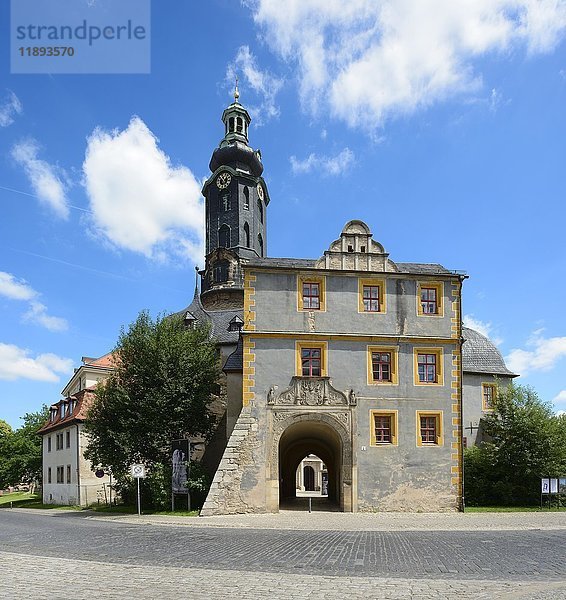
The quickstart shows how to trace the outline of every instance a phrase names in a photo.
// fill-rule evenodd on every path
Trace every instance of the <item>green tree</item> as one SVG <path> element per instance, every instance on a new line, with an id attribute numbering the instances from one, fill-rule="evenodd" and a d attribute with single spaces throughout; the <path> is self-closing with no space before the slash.
<path id="1" fill-rule="evenodd" d="M 110 467 L 125 496 L 129 479 L 129 466 L 133 463 L 144 463 L 148 468 L 151 479 L 145 483 L 158 503 L 163 504 L 170 485 L 170 449 L 172 440 L 189 436 L 210 437 L 216 424 L 216 419 L 209 409 L 212 394 L 216 390 L 219 373 L 219 356 L 206 327 L 186 328 L 181 317 L 159 317 L 154 321 L 144 310 L 126 331 L 122 329 L 115 351 L 116 368 L 112 375 L 96 389 L 95 400 L 88 411 L 85 427 L 89 439 L 85 456 L 94 465 Z M 161 485 L 161 492 L 154 490 Z"/>
<path id="2" fill-rule="evenodd" d="M 48 419 L 49 413 L 48 407 L 44 405 L 40 411 L 25 414 L 22 418 L 25 423 L 15 431 L 12 431 L 9 425 L 3 421 L 0 422 L 0 488 L 23 483 L 27 484 L 33 488 L 35 484 L 41 482 L 42 472 L 42 439 L 37 433 Z"/>
<path id="3" fill-rule="evenodd" d="M 554 415 L 550 404 L 542 401 L 531 387 L 511 384 L 505 389 L 499 389 L 493 411 L 484 417 L 482 424 L 485 441 L 478 447 L 465 450 L 465 487 L 466 501 L 470 504 L 500 504 L 507 505 L 536 504 L 540 498 L 540 476 L 563 476 L 566 472 L 566 418 Z"/>

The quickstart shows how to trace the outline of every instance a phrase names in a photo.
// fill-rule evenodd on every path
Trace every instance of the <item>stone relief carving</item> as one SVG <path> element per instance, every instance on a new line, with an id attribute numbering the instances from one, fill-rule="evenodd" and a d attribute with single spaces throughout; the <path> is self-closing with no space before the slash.
<path id="1" fill-rule="evenodd" d="M 314 332 L 316 327 L 315 317 L 315 313 L 313 311 L 309 311 L 307 320 L 308 322 L 308 329 L 309 331 Z"/>
<path id="2" fill-rule="evenodd" d="M 348 394 L 341 392 L 333 387 L 328 377 L 313 378 L 293 377 L 291 381 L 291 385 L 275 398 L 273 386 L 268 394 L 268 404 L 285 405 L 318 406 L 355 406 L 357 402 L 355 391 L 351 390 Z M 273 389 L 273 395 L 269 397 Z"/>

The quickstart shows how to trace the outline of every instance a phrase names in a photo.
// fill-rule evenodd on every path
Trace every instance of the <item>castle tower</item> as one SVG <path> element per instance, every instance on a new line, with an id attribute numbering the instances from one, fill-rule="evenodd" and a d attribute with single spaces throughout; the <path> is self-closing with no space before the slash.
<path id="1" fill-rule="evenodd" d="M 224 136 L 212 155 L 209 166 L 212 173 L 201 190 L 205 198 L 206 245 L 206 258 L 205 269 L 201 272 L 202 282 L 201 289 L 203 307 L 213 309 L 234 308 L 243 306 L 243 284 L 241 264 L 248 259 L 266 256 L 266 209 L 270 200 L 265 182 L 262 177 L 263 168 L 260 150 L 254 150 L 249 146 L 248 135 L 251 118 L 248 112 L 239 102 L 239 92 L 236 84 L 233 101 L 224 111 L 222 115 L 225 131 Z"/>

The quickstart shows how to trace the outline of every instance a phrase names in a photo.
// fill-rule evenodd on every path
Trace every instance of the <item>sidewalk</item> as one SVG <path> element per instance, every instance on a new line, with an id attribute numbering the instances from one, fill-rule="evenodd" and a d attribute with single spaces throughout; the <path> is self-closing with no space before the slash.
<path id="1" fill-rule="evenodd" d="M 566 512 L 532 513 L 359 513 L 313 512 L 282 511 L 276 514 L 255 514 L 202 517 L 183 517 L 155 515 L 118 515 L 90 513 L 89 519 L 102 519 L 131 524 L 146 524 L 168 526 L 265 529 L 299 530 L 358 531 L 462 531 L 501 530 L 549 530 L 566 529 Z"/>

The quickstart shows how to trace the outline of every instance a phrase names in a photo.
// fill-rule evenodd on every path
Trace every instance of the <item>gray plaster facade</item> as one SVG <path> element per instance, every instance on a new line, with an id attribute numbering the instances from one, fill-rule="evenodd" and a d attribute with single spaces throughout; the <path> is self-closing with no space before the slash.
<path id="1" fill-rule="evenodd" d="M 363 221 L 350 221 L 319 259 L 266 257 L 266 211 L 269 199 L 262 175 L 261 154 L 248 146 L 249 114 L 239 105 L 237 93 L 233 104 L 224 111 L 225 136 L 210 163 L 211 175 L 203 189 L 207 205 L 207 254 L 205 270 L 201 271 L 201 293 L 186 310 L 213 324 L 213 334 L 222 348 L 225 377 L 225 411 L 218 438 L 224 438 L 224 451 L 201 514 L 205 515 L 276 511 L 296 494 L 296 468 L 307 455 L 314 454 L 328 467 L 328 500 L 344 511 L 453 511 L 462 508 L 463 423 L 467 420 L 482 422 L 482 385 L 497 375 L 501 383 L 512 378 L 495 346 L 471 329 L 464 333 L 461 310 L 462 284 L 467 275 L 432 264 L 394 262 Z M 264 246 L 258 246 L 256 236 L 249 243 L 241 222 L 253 216 L 253 234 L 261 233 Z M 242 331 L 225 333 L 227 321 L 236 313 L 242 318 Z M 221 225 L 229 225 L 236 235 L 227 245 L 216 232 Z M 241 116 L 243 129 L 239 134 L 230 130 L 230 118 Z M 230 207 L 221 200 L 226 191 L 232 193 Z M 224 272 L 215 267 L 220 264 L 229 265 Z M 477 434 L 468 444 L 479 441 Z"/>

